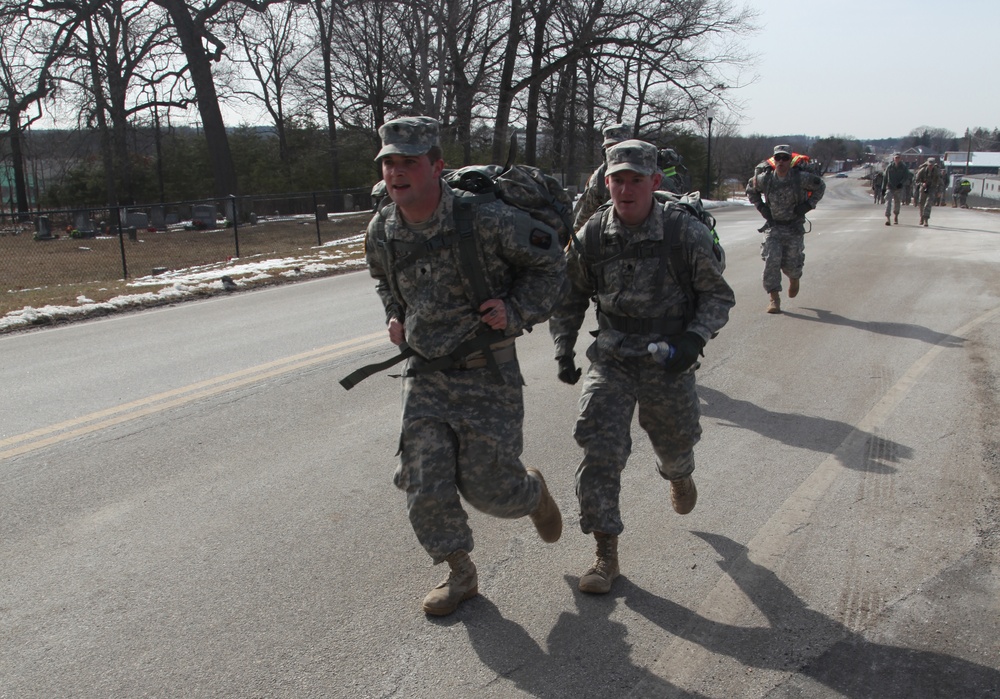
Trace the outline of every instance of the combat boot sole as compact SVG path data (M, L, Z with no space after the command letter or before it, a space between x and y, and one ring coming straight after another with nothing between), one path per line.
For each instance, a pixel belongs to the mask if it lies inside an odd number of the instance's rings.
M540 482L541 490L539 502L534 511L529 515L541 539L547 543L553 543L559 540L561 536L563 525L561 514L557 504L550 494L543 476L537 469L529 467L527 470L530 476L535 478Z

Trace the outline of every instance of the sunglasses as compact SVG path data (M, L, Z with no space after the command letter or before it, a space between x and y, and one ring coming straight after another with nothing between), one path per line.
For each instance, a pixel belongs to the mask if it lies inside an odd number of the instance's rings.
M779 154L774 156L775 161L789 161L791 160L791 156L786 154Z

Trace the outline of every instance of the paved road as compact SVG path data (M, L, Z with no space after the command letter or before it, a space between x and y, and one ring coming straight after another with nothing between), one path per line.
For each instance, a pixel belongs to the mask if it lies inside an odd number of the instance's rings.
M887 228L857 179L832 179L807 240L803 289L780 316L765 315L756 211L734 206L717 212L738 303L728 327L709 345L699 377L705 435L697 450L699 507L685 518L675 515L639 428L623 484L622 577L608 597L581 596L575 582L592 557L591 543L574 525L573 471L580 454L570 437L579 389L558 384L545 327L519 341L527 400L526 462L542 468L568 521L562 542L541 544L528 521L498 521L473 512L481 595L447 619L428 619L418 609L423 594L440 579L408 528L402 496L391 485L399 417L397 383L379 375L346 394L336 380L371 358L389 356L370 279L361 273L0 338L0 697L906 697L996 697L1000 691L998 549L1000 318L1000 217L976 211L936 209L929 228L918 228L916 210L905 208L902 225Z

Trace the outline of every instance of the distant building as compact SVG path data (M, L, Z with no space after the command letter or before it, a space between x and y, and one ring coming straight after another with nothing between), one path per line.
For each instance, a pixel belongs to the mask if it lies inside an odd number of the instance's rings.
M1000 152L981 152L947 151L943 156L942 160L949 174L979 174L1000 175Z

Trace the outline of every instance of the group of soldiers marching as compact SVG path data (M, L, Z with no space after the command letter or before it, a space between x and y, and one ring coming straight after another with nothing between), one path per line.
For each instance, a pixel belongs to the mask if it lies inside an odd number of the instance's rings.
M901 204L913 204L920 212L920 225L928 227L932 207L946 205L947 199L946 193L948 177L943 163L937 157L930 157L915 170L911 171L901 159L901 154L895 153L892 160L884 170L874 173L872 177L872 191L875 205L885 204L886 225L898 224L898 217ZM960 195L965 208L965 196L971 188L966 180L961 180L956 183L954 195L956 201Z

